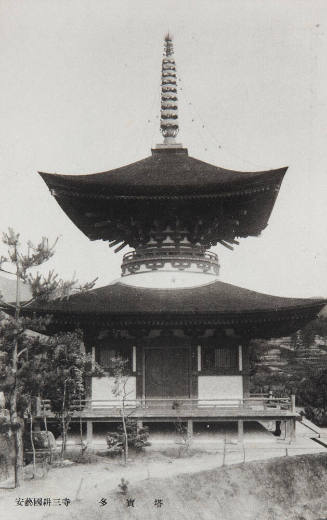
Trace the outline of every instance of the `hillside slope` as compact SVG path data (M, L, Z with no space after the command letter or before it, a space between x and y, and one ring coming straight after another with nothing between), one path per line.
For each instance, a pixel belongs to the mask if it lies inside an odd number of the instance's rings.
M52 469L45 479L26 480L19 490L0 490L0 517L2 512L7 520L22 518L26 520L63 519L100 520L110 519L119 520L133 519L140 520L245 520L321 520L327 518L327 453L323 452L318 454L287 457L217 467L217 454L207 454L193 460L189 457L172 460L167 457L153 459L140 456L130 461L126 467L118 460L99 457L89 464L70 464ZM16 496L25 497L70 497L70 507L17 507L15 500ZM119 493L118 486L122 477L136 484L129 484L126 495ZM135 501L128 507L128 499ZM161 502L161 507L155 504L156 500ZM196 471L201 466L207 470Z
M129 490L129 495L135 498L135 510L126 510L125 501L112 495L112 506L109 511L115 520L123 520L127 517L138 519L150 519L154 518L188 520L300 520L316 520L320 518L327 518L327 455L320 454L274 459L267 463L252 462L189 475L185 474L169 479L160 479L147 481ZM84 518L106 518L92 508ZM155 498L163 498L163 505L160 512L154 505Z

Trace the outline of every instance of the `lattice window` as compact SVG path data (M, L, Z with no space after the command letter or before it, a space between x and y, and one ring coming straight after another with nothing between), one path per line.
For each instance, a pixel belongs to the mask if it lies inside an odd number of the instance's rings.
M229 347L204 347L202 351L202 372L212 372L214 373L219 372L233 372L237 371L239 366L238 359L238 348L233 346Z
M127 361L126 369L129 373L132 369L132 348L117 349L107 348L103 346L99 350L98 361L102 368L107 371L112 372L114 367L114 359L121 358Z

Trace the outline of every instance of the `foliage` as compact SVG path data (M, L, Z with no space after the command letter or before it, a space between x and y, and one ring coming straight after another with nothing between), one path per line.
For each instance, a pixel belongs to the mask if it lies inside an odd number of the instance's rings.
M81 401L85 398L85 394L87 378L93 375L99 375L103 373L97 365L93 365L91 356L81 351L82 331L73 331L75 332L60 333L53 336L48 339L48 347L47 356L43 359L44 369L47 375L44 381L43 394L51 403L51 409L56 415L60 421L62 426L61 430L62 440L62 455L64 454L66 447L67 434L70 421L75 410L80 408Z
M310 347L313 343L316 336L327 337L327 321L326 317L322 316L310 322L302 329L293 334L291 337L295 350L302 348L306 348Z
M306 418L313 422L315 424L321 427L326 427L327 425L327 411L323 409L308 405L308 406L305 407L305 414Z
M7 232L2 234L2 244L6 249L6 253L0 256L0 271L14 275L16 280L16 295L15 302L5 302L0 300L0 309L8 314L1 313L0 320L0 388L5 394L6 406L9 410L11 430L15 432L15 486L19 485L23 462L23 443L22 434L24 423L24 414L28 413L31 423L33 418L32 403L32 396L42 395L44 384L47 380L45 369L46 352L51 346L45 337L31 333L30 329L37 331L44 331L49 322L49 317L39 317L28 318L21 312L35 301L45 302L54 298L66 298L76 290L88 290L95 281L84 286L78 286L77 280L65 281L52 271L45 275L33 271L53 257L56 243L49 245L48 239L44 237L35 245L29 240L24 247L21 243L19 234L10 227ZM32 296L29 301L21 302L20 293L21 282L30 285Z
M278 340L269 340L261 339L252 341L251 346L256 358L254 365L255 370L252 374L251 381L251 392L257 393L273 391L275 396L297 394L297 404L303 405L302 398L302 392L300 392L301 382L310 378L316 373L318 373L327 368L327 321L326 316L322 315L320 317L312 321L289 337ZM266 354L272 349L274 351L273 355L275 358L266 358Z
M19 416L23 417L30 403L30 396L34 396L39 395L44 381L44 374L42 370L42 363L47 347L46 337L35 336L31 336L29 332L30 327L37 328L41 328L42 320L23 318L16 320L10 317L8 317L0 321L0 346L1 350L0 373L0 389L4 392L6 400L6 407L10 406L9 397L14 384L16 385L17 399L17 411ZM14 341L16 341L18 351L17 355L16 372L14 372L12 361L12 346ZM29 355L33 350L33 356Z
M258 362L260 359L260 346L262 345L258 345L256 342L252 342L252 343L249 349L249 375L251 376L255 374L256 372L256 366Z
M46 397L51 400L51 410L56 413L61 413L63 408L73 409L75 402L80 396L84 394L84 378L85 370L91 371L92 367L92 363L90 357L81 352L81 347L82 335L80 331L61 333L49 338L48 342L50 347L44 360L45 368L50 369L46 383Z
M14 275L16 279L16 298L14 303L8 303L2 302L2 309L13 315L8 318L1 316L0 337L0 383L6 399L6 405L9 409L11 429L15 431L14 435L15 441L15 486L19 486L23 463L23 443L22 434L24 422L23 417L30 404L29 399L24 398L24 386L22 381L21 372L24 362L28 357L30 349L34 346L34 340L27 335L28 322L26 318L21 317L21 310L24 306L20 299L20 286L22 282L31 282L33 277L31 269L41 265L52 257L54 253L54 246L49 246L48 241L44 238L35 246L29 241L24 249L20 242L20 235L9 228L8 232L2 234L2 243L7 249L6 255L1 255L0 266L1 270ZM35 285L41 289L41 281ZM31 300L34 301L34 292Z
M327 370L324 370L317 374L311 374L311 376L303 379L299 387L298 393L302 403L304 405L306 417L321 426L327 426Z
M52 269L45 275L38 272L34 273L34 268L41 266L55 255L55 249L58 239L50 246L47 237L43 237L35 246L31 241L27 241L25 248L20 241L20 234L9 228L7 232L2 234L2 242L7 248L7 253L0 256L0 271L16 275L20 281L29 285L32 292L32 299L22 304L19 301L19 306L23 308L29 305L34 301L47 301L54 298L65 299L75 292L84 292L89 290L94 286L96 279L83 285L79 283L77 279L68 280L64 280L57 275ZM11 305L7 303L3 306L8 308ZM5 265L9 265L8 269L3 269Z
M273 372L273 363L262 365L257 365L257 371L252 380L251 392L256 392L273 390L275 397L296 394L297 405L304 407L306 417L321 426L327 425L327 367L325 359L327 359L326 351L327 339L327 318L322 316L306 325L303 329L299 330L289 338L284 338L284 343L288 343L288 348L283 350L282 365L275 364L276 368ZM260 359L264 359L262 351L272 348L280 350L278 343L272 346L268 341L257 340L254 344Z
M128 446L129 448L133 448L137 450L141 450L150 445L150 441L148 443L149 431L148 427L137 427L137 420L128 418L126 420L126 427ZM125 435L123 425L119 424L116 432L111 432L106 434L106 440L108 448L108 453L114 455L120 454L124 453L125 447Z

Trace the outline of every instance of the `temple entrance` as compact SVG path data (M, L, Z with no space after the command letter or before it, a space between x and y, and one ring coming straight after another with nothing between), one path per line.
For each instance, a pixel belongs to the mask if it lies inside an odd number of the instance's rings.
M190 398L189 357L189 349L185 348L154 348L145 350L145 398Z

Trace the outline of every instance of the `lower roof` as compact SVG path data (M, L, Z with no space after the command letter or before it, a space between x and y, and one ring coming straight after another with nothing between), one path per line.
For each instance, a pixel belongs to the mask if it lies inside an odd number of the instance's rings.
M156 314L161 315L201 315L222 316L229 315L240 316L244 314L272 314L305 310L311 310L318 313L327 302L327 300L315 298L291 298L274 296L246 289L219 281L215 281L204 285L185 288L171 289L146 288L128 285L118 281L106 286L83 293L72 295L69 299L52 301L44 305L34 305L32 310L40 312L86 315L95 315L118 316L138 315L143 316Z

